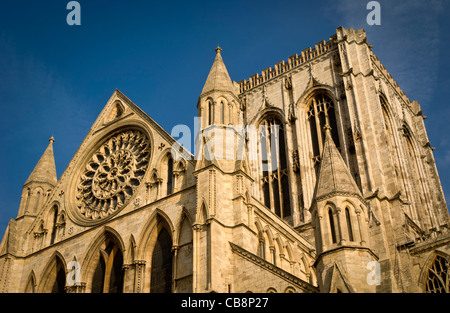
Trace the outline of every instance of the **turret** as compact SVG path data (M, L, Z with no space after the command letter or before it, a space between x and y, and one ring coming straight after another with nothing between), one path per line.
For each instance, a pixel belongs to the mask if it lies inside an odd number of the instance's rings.
M330 127L326 124L325 129L326 135L314 198L314 202L311 208L312 220L316 235L317 258L315 264L319 280L320 289L325 292L375 292L379 278L378 273L371 273L371 269L379 269L376 262L378 258L370 248L368 228L368 207L357 185L334 143L330 131Z
M240 109L239 108L239 99L237 95L238 91L236 86L231 80L221 55L222 48L218 47L215 50L216 56L199 98L197 106L198 110L198 116L201 117L201 129L203 129L210 125L216 124L219 125L235 125L240 123L239 118Z
M53 189L57 182L57 177L54 157L53 148L53 142L56 140L52 137L48 140L51 141L35 167L24 184L22 193L20 206L17 219L28 216L34 217L40 210L44 202L47 198L49 194Z
M248 168L245 150L245 137L240 126L242 117L237 94L237 89L231 80L221 57L221 48L217 46L215 59L208 76L197 104L200 118L196 154L196 165L194 173L197 183L197 214L194 226L194 249L198 249L199 257L194 260L194 267L196 272L194 284L194 291L207 292L213 291L220 292L226 292L226 286L231 282L226 278L230 276L226 270L220 269L216 264L222 264L231 257L228 242L231 238L224 239L227 233L229 223L233 220L236 225L249 225L249 207L245 197L246 191L251 190L252 180L248 174ZM236 231L243 231L242 228Z
M215 50L216 54L214 61L198 100L199 129L200 133L198 137L197 146L197 163L196 170L202 169L212 163L225 172L233 172L240 169L245 170L246 165L244 149L245 149L245 141L242 122L242 116L240 108L237 88L231 79L222 58L221 53L222 49L218 46Z

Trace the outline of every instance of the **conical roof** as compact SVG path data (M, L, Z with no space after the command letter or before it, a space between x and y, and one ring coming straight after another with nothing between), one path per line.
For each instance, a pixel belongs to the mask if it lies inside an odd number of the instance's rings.
M204 86L201 95L214 90L221 91L229 91L235 93L235 86L234 86L221 56L222 49L218 46L215 50L216 52L216 56Z
M332 193L340 192L353 194L361 197L361 193L349 170L340 153L336 147L330 132L330 128L326 126L327 128L325 132L326 136L324 145L316 188L315 198L317 199Z
M57 184L57 177L54 157L53 148L53 142L55 141L52 136L49 140L50 142L48 146L35 167L25 183L25 185L32 182L47 183L53 186Z

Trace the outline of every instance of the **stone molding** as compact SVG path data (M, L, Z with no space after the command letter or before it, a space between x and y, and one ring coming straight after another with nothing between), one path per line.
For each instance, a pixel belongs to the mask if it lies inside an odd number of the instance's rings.
M295 285L300 288L304 291L309 292L319 292L318 288L308 283L278 267L274 265L243 248L229 241L230 247L231 245L232 252L240 256L258 266L283 279L290 283Z

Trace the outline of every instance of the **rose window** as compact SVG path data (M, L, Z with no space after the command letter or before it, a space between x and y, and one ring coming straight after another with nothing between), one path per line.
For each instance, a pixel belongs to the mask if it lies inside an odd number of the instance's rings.
M141 132L136 130L130 130L112 136L94 153L86 164L78 186L77 201L77 206L80 213L87 219L95 220L107 217L122 208L133 195L140 184L145 174L148 167L150 154L150 145L147 136Z

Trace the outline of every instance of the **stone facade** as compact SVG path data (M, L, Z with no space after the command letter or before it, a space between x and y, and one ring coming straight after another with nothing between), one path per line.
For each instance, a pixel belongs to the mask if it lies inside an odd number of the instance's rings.
M114 92L61 177L57 180L53 152L53 138L25 184L17 217L10 221L0 246L0 292L382 292L448 292L450 249L449 215L419 103L409 100L374 54L363 30L344 29L340 27L333 36L275 65L238 83L230 79L219 48L197 104L199 122L195 156L181 146L169 134L118 90Z

